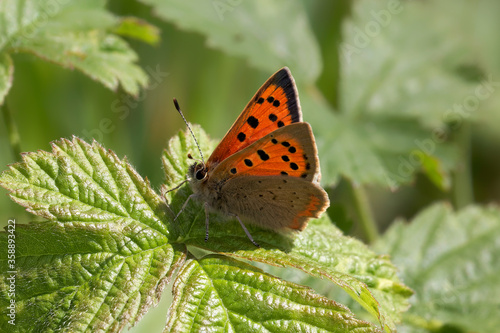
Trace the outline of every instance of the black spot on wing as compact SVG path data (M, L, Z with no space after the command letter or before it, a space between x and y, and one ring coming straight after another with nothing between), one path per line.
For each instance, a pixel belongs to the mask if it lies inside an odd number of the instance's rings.
M269 159L269 155L263 150L258 150L257 152L259 156L262 161L265 161Z
M247 123L253 128L254 128L254 129L258 127L259 123L258 119L253 116L251 116L247 119Z

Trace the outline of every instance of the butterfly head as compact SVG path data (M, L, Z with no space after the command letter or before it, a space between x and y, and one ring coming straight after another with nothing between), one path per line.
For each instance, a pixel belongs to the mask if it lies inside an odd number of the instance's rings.
M193 181L201 181L205 180L208 176L208 171L206 165L206 164L201 161L196 161L196 162L192 164L189 168L188 174L190 179Z
M208 179L209 178L208 169L205 163L201 161L196 161L188 168L188 180L194 193L201 193L206 188Z

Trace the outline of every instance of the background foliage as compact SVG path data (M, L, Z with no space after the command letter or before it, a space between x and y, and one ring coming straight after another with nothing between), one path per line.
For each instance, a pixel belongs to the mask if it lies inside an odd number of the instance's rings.
M190 122L200 124L214 138L222 137L254 92L267 77L282 66L289 66L297 82L305 118L313 127L320 152L323 180L333 200L328 216L346 233L372 243L379 252L392 255L404 282L416 292L400 330L414 332L455 330L489 332L498 324L492 312L499 307L498 227L499 170L500 42L497 37L499 4L495 0L423 1L211 1L69 1L51 8L41 1L5 1L0 4L0 78L0 98L10 111L0 126L0 165L8 165L20 157L12 153L8 129L11 123L17 125L21 151L50 150L49 142L76 135L90 142L91 136L129 161L158 191L165 178L160 157L169 139L184 127L170 100L176 96ZM34 218L5 197L0 202L0 223L5 224L12 215L22 224ZM158 330L164 325L168 297L164 297L160 307L153 309L139 325L151 325ZM318 291L323 283L296 277L298 283L309 283ZM330 288L323 293L340 300L345 296ZM22 31L30 33L30 38L22 38ZM36 15L43 11L48 19Z

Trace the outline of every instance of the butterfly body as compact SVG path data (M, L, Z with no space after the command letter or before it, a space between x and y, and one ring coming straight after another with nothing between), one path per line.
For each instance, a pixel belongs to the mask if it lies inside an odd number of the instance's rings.
M314 137L310 125L302 121L302 116L295 84L289 70L284 67L268 79L247 105L242 113L206 162L196 161L189 169L188 178L193 191L192 197L202 201L207 209L215 210L237 218L250 239L254 242L241 220L270 230L283 230L288 229L303 230L307 224L308 219L320 216L329 205L328 196L318 183L321 176ZM207 239L208 237L208 214L207 216Z

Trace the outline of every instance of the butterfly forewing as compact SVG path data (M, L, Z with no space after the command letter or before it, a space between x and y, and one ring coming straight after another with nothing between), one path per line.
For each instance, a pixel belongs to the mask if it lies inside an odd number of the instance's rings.
M207 164L209 168L219 163L228 157L241 150L273 131L277 129L293 123L302 121L302 117L295 83L289 71L286 67L280 70L268 79L251 100L217 147L208 160Z
M256 175L265 176L272 176L295 177L304 179L310 181L315 181L319 180L320 174L316 148L312 131L309 124L305 123L297 123L286 126L266 135L241 151L234 154L226 159L213 170L210 174L211 179L218 182L231 178Z

